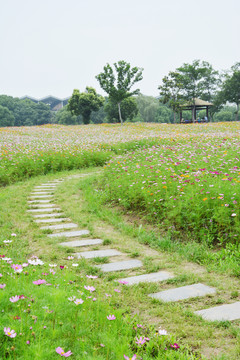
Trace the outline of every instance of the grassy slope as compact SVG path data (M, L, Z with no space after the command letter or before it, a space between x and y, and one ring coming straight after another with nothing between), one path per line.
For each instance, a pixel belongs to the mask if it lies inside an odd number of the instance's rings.
M25 182L16 184L2 189L0 196L0 222L1 226L0 241L0 254L13 258L13 263L21 264L34 255L40 257L45 264L37 267L29 266L19 275L15 274L11 266L4 261L0 262L1 283L6 285L6 289L0 289L2 315L0 319L0 328L9 327L17 332L17 336L12 339L8 337L1 330L0 339L0 359L55 359L60 357L55 350L58 346L73 352L72 359L89 359L109 360L123 359L124 354L130 357L136 352L145 359L164 359L174 360L197 359L199 356L188 355L182 344L179 351L170 348L170 344L177 341L173 336L154 336L156 327L149 327L149 323L143 314L132 316L137 303L141 303L135 292L125 287L117 286L121 291L120 295L114 291L116 283L108 281L110 277L99 274L99 280L86 280L85 274L93 274L98 272L89 262L82 260L77 268L71 266L72 261L67 260L70 251L57 246L59 240L47 239L45 233L33 221L27 210L27 198L34 185L56 178L52 175L43 177L38 177ZM75 217L83 214L83 208L79 209L80 199L74 195L74 188L71 184L78 184L79 180L72 180L61 185L58 192L59 202L63 209L66 204L66 213L81 226L87 226L95 236L95 217L87 216L80 216L77 221ZM151 340L148 346L138 350L136 344L136 336L148 336ZM97 288L93 295L99 299L95 302L88 298L89 292L84 289L84 285L93 285ZM77 306L67 298L73 295L84 300L84 304ZM45 279L51 286L42 285L36 286L31 282L41 278ZM10 303L9 298L16 295L24 295L24 299L20 299L15 303ZM53 262L57 264L55 275L51 274L48 264ZM133 330L133 326L145 320L144 329ZM105 318L110 314L115 314L117 320L111 322ZM11 239L12 243L6 245L2 242L6 239ZM110 227L108 236L111 240L113 229ZM105 292L112 294L111 298L106 297ZM60 264L66 267L62 270L58 269ZM10 233L16 233L16 237Z

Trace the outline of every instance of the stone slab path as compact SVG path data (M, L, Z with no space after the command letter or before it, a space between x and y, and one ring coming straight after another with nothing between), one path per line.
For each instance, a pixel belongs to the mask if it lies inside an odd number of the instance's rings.
M41 229L54 230L59 230L66 229L77 228L78 226L77 224L71 223L66 223L64 224L56 225L42 226Z
M60 246L71 248L74 250L80 247L91 247L95 245L103 245L102 239L81 238L85 235L89 235L89 230L85 229L80 229L73 231L69 231L59 232L59 230L73 228L78 228L77 224L71 223L71 219L64 217L63 213L59 207L51 202L54 198L54 191L63 180L59 180L48 182L35 187L29 197L28 202L30 209L26 211L32 214L35 222L40 224L45 223L50 225L41 227L42 230L51 230L55 233L46 235L50 238L58 237L75 238L76 239L59 243ZM144 264L139 260L133 259L117 250L113 249L102 249L77 252L74 255L79 259L83 258L91 260L97 257L110 257L125 256L127 260L112 262L106 264L96 265L97 268L106 273L111 272L128 271L127 270L142 268ZM174 288L149 295L151 298L166 302L174 302L201 296L213 295L217 292L214 288L200 283ZM227 304L206 309L195 311L195 314L200 316L209 321L221 320L233 320L240 319L240 302L236 302L231 304ZM152 273L122 278L116 281L121 281L128 285L137 285L141 283L158 282L160 283L169 279L174 278L174 274L164 271L161 271ZM74 178L79 178L87 175L82 174L68 177L69 179ZM55 224L60 222L64 224Z
M195 284L177 288L164 291L152 294L149 294L150 297L166 302L183 300L186 299L213 294L217 291L215 289L200 283L196 284Z
M230 321L240 319L240 302L235 302L235 303L218 306L202 310L196 311L195 314L200 315L203 319L211 321Z
M45 203L46 204L51 202L51 200L32 200L28 201L28 204L40 204Z
M59 244L61 246L73 248L78 247L82 247L96 245L102 244L104 242L100 239L84 239L82 240L78 240L66 242L63 242Z
M139 260L125 260L127 261L123 261L111 263L99 265L95 266L98 267L101 271L106 272L110 272L126 270L142 267L143 265L141 261Z
M63 213L62 213L58 212L60 213L55 213L39 214L33 215L34 218L45 218L52 217L52 218L54 217L63 216Z
M105 249L107 250L103 250L87 251L83 252L74 254L76 255L78 259L82 258L86 258L86 259L106 257L118 256L122 255L122 253L114 249Z
M72 237L76 237L84 235L88 235L89 233L89 231L87 230L76 230L78 231L65 232L61 232L47 235L47 236L52 238L53 237L65 237L69 238Z
M170 273L165 271L161 271L159 272L152 273L140 275L126 278L120 279L120 280L128 283L125 285L133 285L138 284L144 282L159 282L164 281L175 277Z
M39 212L46 212L57 211L61 210L60 208L56 207L52 208L48 208L36 209L31 209L26 211L29 212L36 213Z
M71 219L67 218L56 218L52 217L54 218L46 219L35 220L36 223L54 223L68 221Z

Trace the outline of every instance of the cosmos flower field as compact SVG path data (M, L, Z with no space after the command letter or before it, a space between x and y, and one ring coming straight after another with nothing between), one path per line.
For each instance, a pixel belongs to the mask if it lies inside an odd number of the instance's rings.
M102 193L106 201L119 205L123 208L139 212L167 229L182 230L209 244L238 244L240 232L239 222L240 144L240 123L220 123L214 124L172 125L144 124L78 126L50 126L0 129L0 185L6 185L35 175L92 166L103 166L104 170L100 182ZM117 282L110 283L85 263L78 263L70 256L57 263L41 260L35 256L28 256L21 250L22 242L21 235L8 233L0 242L0 300L1 304L0 331L0 359L55 359L67 357L71 359L137 359L167 359L171 360L200 359L179 344L178 340L164 329L149 326L130 316L128 311L118 304L124 304L124 297L129 294L125 284Z
M113 201L127 209L139 211L165 228L181 230L191 232L191 236L209 244L216 243L223 244L229 242L238 243L240 234L239 219L240 153L240 127L238 123L180 127L169 127L168 137L163 130L162 136L153 146L145 147L129 153L119 155L111 160L105 168L104 192L108 201Z
M9 183L36 175L63 170L70 170L84 167L105 165L104 192L107 200L115 202L128 209L137 209L164 226L193 232L203 241L210 243L238 242L240 233L239 220L240 150L240 123L223 123L179 125L137 123L139 124L112 125L108 124L84 126L62 126L52 125L36 127L0 128L0 184L5 185Z

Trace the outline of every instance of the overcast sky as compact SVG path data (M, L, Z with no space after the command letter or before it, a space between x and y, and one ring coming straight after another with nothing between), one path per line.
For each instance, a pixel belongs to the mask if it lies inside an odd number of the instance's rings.
M240 61L240 0L94 0L0 0L0 93L18 97L29 95L38 98L52 95L62 98L70 96L75 88L83 92L86 86L94 86L100 94L104 94L94 76L102 71L106 63L112 64L119 60L124 60L135 66L144 67L143 80L136 85L144 95L158 96L158 86L165 75L185 63L190 63L195 59L208 61L218 70L228 69L235 63Z

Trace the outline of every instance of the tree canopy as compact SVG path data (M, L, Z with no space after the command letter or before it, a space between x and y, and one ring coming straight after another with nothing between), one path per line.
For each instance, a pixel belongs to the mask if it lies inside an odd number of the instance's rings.
M91 87L86 87L86 91L81 93L76 89L74 89L72 96L69 100L67 106L72 115L76 115L77 116L82 115L84 124L89 124L90 122L90 117L92 112L95 111L99 110L101 106L103 106L104 102L104 98L101 96L97 94L95 89Z
M235 120L238 121L238 117L240 100L240 63L236 63L235 65L231 67L231 69L230 73L226 73L225 82L224 80L222 89L220 92L220 96L223 102L226 103L226 102L235 103L237 107Z
M108 63L104 68L103 72L96 76L96 78L99 82L102 89L109 95L109 99L112 103L116 103L118 105L119 119L122 125L123 121L121 111L121 102L125 99L134 95L138 94L140 90L138 89L131 91L132 86L143 78L142 74L143 70L142 68L134 67L131 68L130 64L122 60L121 60L114 64L114 70Z

